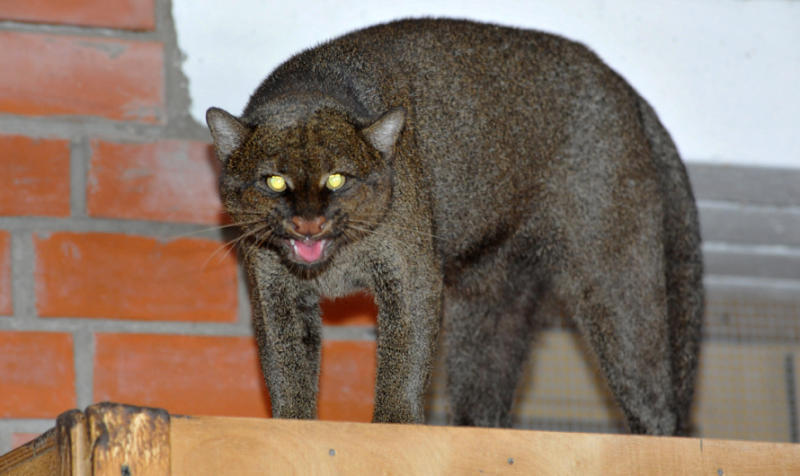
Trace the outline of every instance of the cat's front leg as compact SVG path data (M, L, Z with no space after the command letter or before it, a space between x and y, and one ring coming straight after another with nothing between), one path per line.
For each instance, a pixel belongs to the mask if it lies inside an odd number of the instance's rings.
M251 259L247 264L247 273L249 278L254 328L263 372L270 395L272 408L272 416L278 418L297 418L312 419L316 417L317 408L316 399L317 395L321 342L321 322L318 293L306 282L287 272L283 266L270 260L267 255Z
M442 282L435 266L422 260L412 263L407 254L395 253L392 258L379 260L373 264L375 283L373 291L378 307L377 370L373 422L424 423L424 396L429 379L440 324Z

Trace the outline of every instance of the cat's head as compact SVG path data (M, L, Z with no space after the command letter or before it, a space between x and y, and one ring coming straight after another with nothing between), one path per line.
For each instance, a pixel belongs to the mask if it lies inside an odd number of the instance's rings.
M219 159L224 163L219 192L227 211L240 226L251 244L270 248L278 253L288 265L301 272L320 270L340 248L361 239L378 225L388 211L392 194L392 171L391 164L395 146L405 121L405 111L401 108L392 109L367 126L358 126L343 113L331 108L263 116L254 124L247 123L218 108L210 108L207 113L207 121Z

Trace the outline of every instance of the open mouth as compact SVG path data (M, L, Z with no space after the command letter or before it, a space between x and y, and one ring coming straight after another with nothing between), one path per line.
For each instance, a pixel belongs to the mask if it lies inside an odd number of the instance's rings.
M325 239L319 240L313 240L309 239L301 240L290 239L289 241L295 261L307 264L315 264L325 259L325 252L330 241Z

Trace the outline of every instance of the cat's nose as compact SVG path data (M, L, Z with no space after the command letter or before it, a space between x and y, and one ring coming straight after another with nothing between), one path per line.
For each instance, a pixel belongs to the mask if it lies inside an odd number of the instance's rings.
M302 235L309 235L307 236L315 235L321 232L323 226L326 221L325 217L319 216L309 220L295 215L291 220L292 223L296 232Z

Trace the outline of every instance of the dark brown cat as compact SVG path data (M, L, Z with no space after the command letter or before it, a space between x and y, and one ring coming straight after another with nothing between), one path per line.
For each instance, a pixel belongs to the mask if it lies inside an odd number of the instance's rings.
M440 327L444 333L451 421L456 424L508 426L515 387L535 332L544 324L538 303L549 297L562 303L598 360L633 432L661 434L685 433L688 429L703 304L701 253L696 208L686 173L671 139L648 104L627 83L581 44L538 32L453 20L404 20L358 31L299 54L278 68L257 89L240 119L213 107L206 114L219 158L225 163L220 190L225 204L246 235L244 253L263 368L276 417L315 418L320 349L319 295L338 296L363 288L372 292L379 307L375 422L423 422L423 400Z

